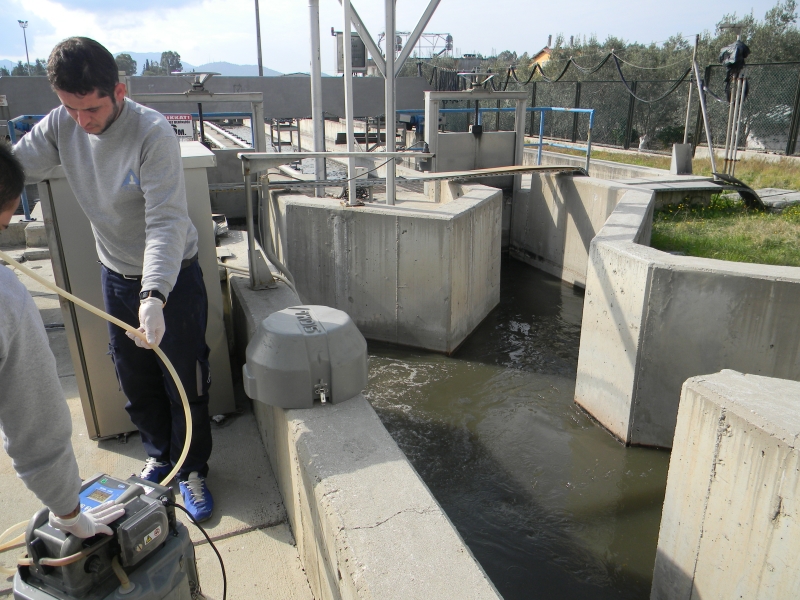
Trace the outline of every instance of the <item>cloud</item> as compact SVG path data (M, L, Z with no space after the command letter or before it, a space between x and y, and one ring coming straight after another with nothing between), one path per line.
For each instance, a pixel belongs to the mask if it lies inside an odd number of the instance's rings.
M158 9L159 10L163 9L165 4L163 0L115 0L111 1L107 0L61 0L60 4L66 8L72 10L76 9L89 12L98 13L121 13L128 12L135 13L144 10ZM194 6L196 7L199 3L195 0L170 0L169 5L170 9Z
M53 34L56 30L49 21L41 17L21 2L13 0L0 0L0 26L4 32L0 37L0 58L25 61L25 38L22 30L18 25L17 20L29 21L25 34L27 40L30 56L32 61L37 57L46 58L48 54L38 54L34 52L35 42L40 36Z

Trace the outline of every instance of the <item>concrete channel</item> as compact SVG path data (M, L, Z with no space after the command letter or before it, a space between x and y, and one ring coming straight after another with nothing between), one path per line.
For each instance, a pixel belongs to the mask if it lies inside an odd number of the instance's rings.
M436 202L427 196L400 198L396 206L370 205L358 210L299 194L279 194L270 207L274 246L298 277L299 298L282 285L255 293L239 275L225 277L234 343L239 360L259 323L272 312L310 300L346 310L368 338L452 354L499 302L500 254L505 247L511 256L585 291L574 400L623 444L673 449L652 598L741 595L756 597L799 588L791 568L774 570L774 564L791 562L794 506L796 380L800 379L800 270L673 256L648 248L653 209L678 198L708 196L715 188L702 178L674 179L660 172L599 164L587 176L528 174L512 197L485 186L450 183ZM209 524L210 536L221 546L229 566L230 598L496 598L500 595L446 514L362 394L340 404L288 411L248 401L237 388L237 411L214 425L215 451L208 484L217 494L218 512ZM128 436L97 442L88 439L56 298L29 283L46 324L74 421L74 444L84 478L101 471L121 475L137 471L144 458L141 446ZM0 468L9 524L29 518L39 505L16 479L6 456L0 456ZM217 208L240 204L238 182L234 149L216 152L221 169L210 185ZM202 585L209 598L219 597L221 583L211 550L194 531ZM35 245L42 228L17 226L4 233L0 243ZM230 265L246 268L246 245L240 233L234 231L226 244ZM30 264L52 277L48 259L20 246ZM720 574L718 554L732 557L736 577ZM750 536L771 528L770 543L752 544ZM743 527L732 527L723 517L732 505ZM769 489L749 502L735 500L761 486ZM307 92L300 84L292 84L294 97ZM743 549L758 556L748 564ZM727 481L716 476L731 468ZM422 91L410 86L409 98Z

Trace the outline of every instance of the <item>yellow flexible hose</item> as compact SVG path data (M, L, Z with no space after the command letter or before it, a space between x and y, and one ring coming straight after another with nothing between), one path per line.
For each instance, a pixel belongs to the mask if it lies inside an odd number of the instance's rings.
M16 542L20 538L18 536L12 540L7 542L3 542L4 539L11 534L18 528L24 528L28 525L28 521L24 521L14 525L10 527L1 534L0 535L0 553L7 549L7 545L8 546Z
M25 546L25 533L23 532L16 537L6 542L0 543L0 553ZM0 541L4 540L10 534L19 528L27 526L28 521L24 521L14 525L1 534L0 535ZM0 574L2 574L10 576L16 574L16 569L11 569L0 564Z
M137 329L97 308L64 290L19 263L4 252L0 251L0 257L13 267L71 302L135 335L145 342L147 341L145 335ZM167 368L175 383L181 398L184 410L186 425L186 435L183 450L173 469L160 484L164 485L177 475L188 454L193 432L190 408L187 395L178 375L171 362L159 347L155 346L152 348Z
M130 581L129 577L120 564L118 556L116 554L112 559L111 563L113 571L119 580L121 585L121 591L124 595L130 592L134 586Z

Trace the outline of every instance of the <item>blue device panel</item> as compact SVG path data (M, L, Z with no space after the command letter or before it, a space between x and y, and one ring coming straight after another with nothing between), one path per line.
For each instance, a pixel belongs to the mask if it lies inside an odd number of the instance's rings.
M80 500L81 510L83 512L107 502L115 500L121 496L123 492L129 488L131 484L126 482L120 481L107 476L103 476L82 491L79 496Z

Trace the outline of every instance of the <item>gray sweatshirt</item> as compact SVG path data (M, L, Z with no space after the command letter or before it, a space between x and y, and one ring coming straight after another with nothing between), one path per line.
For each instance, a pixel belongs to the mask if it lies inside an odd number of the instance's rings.
M197 233L188 215L184 178L179 143L171 126L160 113L126 99L121 114L105 132L99 135L87 134L69 115L63 106L54 109L15 145L14 151L26 171L27 184L45 180L57 165L61 164L71 188L92 225L99 259L106 267L124 275L143 275L142 290L156 289L167 296L173 288L179 272L181 261L197 253Z
M71 444L72 421L57 374L55 359L51 351L39 312L32 298L11 269L0 265L0 426L5 450L12 459L13 467L26 486L56 515L66 515L78 506L78 495L81 482L76 461Z

